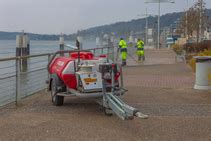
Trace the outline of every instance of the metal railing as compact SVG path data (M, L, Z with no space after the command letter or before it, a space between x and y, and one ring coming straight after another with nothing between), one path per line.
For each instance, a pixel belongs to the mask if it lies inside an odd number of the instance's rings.
M3 106L10 103L15 102L18 104L22 98L29 96L42 90L46 88L47 88L46 83L46 81L49 77L47 69L47 65L53 53L47 53L45 54L40 54L21 57L16 57L0 58L0 106ZM90 51L96 56L103 54L107 55L109 59L114 60L114 48L112 47L101 47L103 48L99 48L87 49ZM26 61L25 65L25 70L24 70L22 62Z
M28 96L41 90L45 88L45 82L48 77L47 69L47 65L46 65L49 59L51 54L38 54L40 55L35 55L20 57L16 57L4 58L0 59L0 106L2 106L8 104L12 102L16 102L18 104L21 98ZM26 67L28 69L23 71L21 67L23 62L23 60L27 60Z

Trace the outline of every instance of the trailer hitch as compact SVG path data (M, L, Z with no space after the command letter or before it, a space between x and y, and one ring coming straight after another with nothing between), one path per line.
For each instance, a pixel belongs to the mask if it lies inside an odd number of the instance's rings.
M123 90L124 92L124 94L127 90L123 88L123 83L122 68L120 65L108 63L109 64L104 64L100 65L100 67L99 71L100 71L102 75L103 87L102 89L103 93L103 105L105 114L110 115L110 112L107 111L113 111L117 116L123 120L130 120L136 117L143 119L149 118L147 117L149 116L142 113L136 108L133 107L129 105L120 98L116 93L115 78L115 74L117 71L117 67L121 68L120 69L120 77L121 85L119 89ZM107 88L106 82L108 77L105 77L103 76L106 74L108 76L108 72L110 74L111 78L111 91L108 92L106 88Z
M140 112L138 109L131 106L127 104L118 97L111 93L106 93L105 95L104 93L103 100L103 107L106 109L111 109L117 116L123 120L130 120L134 118L134 117L138 117L139 118L144 119L148 118L148 115L146 115ZM106 113L106 110L105 111Z

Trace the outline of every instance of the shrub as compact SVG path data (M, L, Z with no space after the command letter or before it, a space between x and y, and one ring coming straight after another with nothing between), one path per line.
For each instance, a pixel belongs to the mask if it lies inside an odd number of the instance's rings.
M176 54L181 54L183 49L179 44L173 44L172 47Z
M194 72L196 72L196 59L193 58L189 60L189 64Z
M206 49L210 49L211 47L210 48L211 41L202 41L204 42L196 43L187 43L183 45L184 50L188 53L195 53L202 52Z
M210 56L211 56L211 51L206 49L204 51L199 53L195 55L192 56ZM196 59L195 59L192 57L193 58L188 61L190 62L188 62L194 72L196 71Z

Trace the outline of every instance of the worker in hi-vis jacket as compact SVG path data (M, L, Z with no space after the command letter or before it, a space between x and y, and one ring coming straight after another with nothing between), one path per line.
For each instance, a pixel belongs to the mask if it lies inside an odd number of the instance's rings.
M124 40L123 38L120 38L119 46L121 53L122 62L122 66L124 66L128 63L126 63L127 55L127 44Z
M137 51L138 59L139 61L143 60L144 62L145 58L144 47L144 42L140 39L138 39L136 46L137 47Z

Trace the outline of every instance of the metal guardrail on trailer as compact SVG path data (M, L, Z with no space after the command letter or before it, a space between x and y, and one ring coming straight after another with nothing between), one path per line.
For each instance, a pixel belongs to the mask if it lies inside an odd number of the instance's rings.
M0 106L3 106L10 103L15 102L18 104L21 99L25 97L29 96L42 90L46 88L46 81L48 77L47 66L49 60L52 54L53 53L46 53L48 54L43 54L33 55L21 57L17 57L1 58L0 61ZM114 60L114 48L112 47L105 47L101 48L87 49L90 51L96 56L98 56L102 54L106 54L107 55L109 59ZM21 70L22 60L25 60L23 59L27 59L27 69L24 71Z

